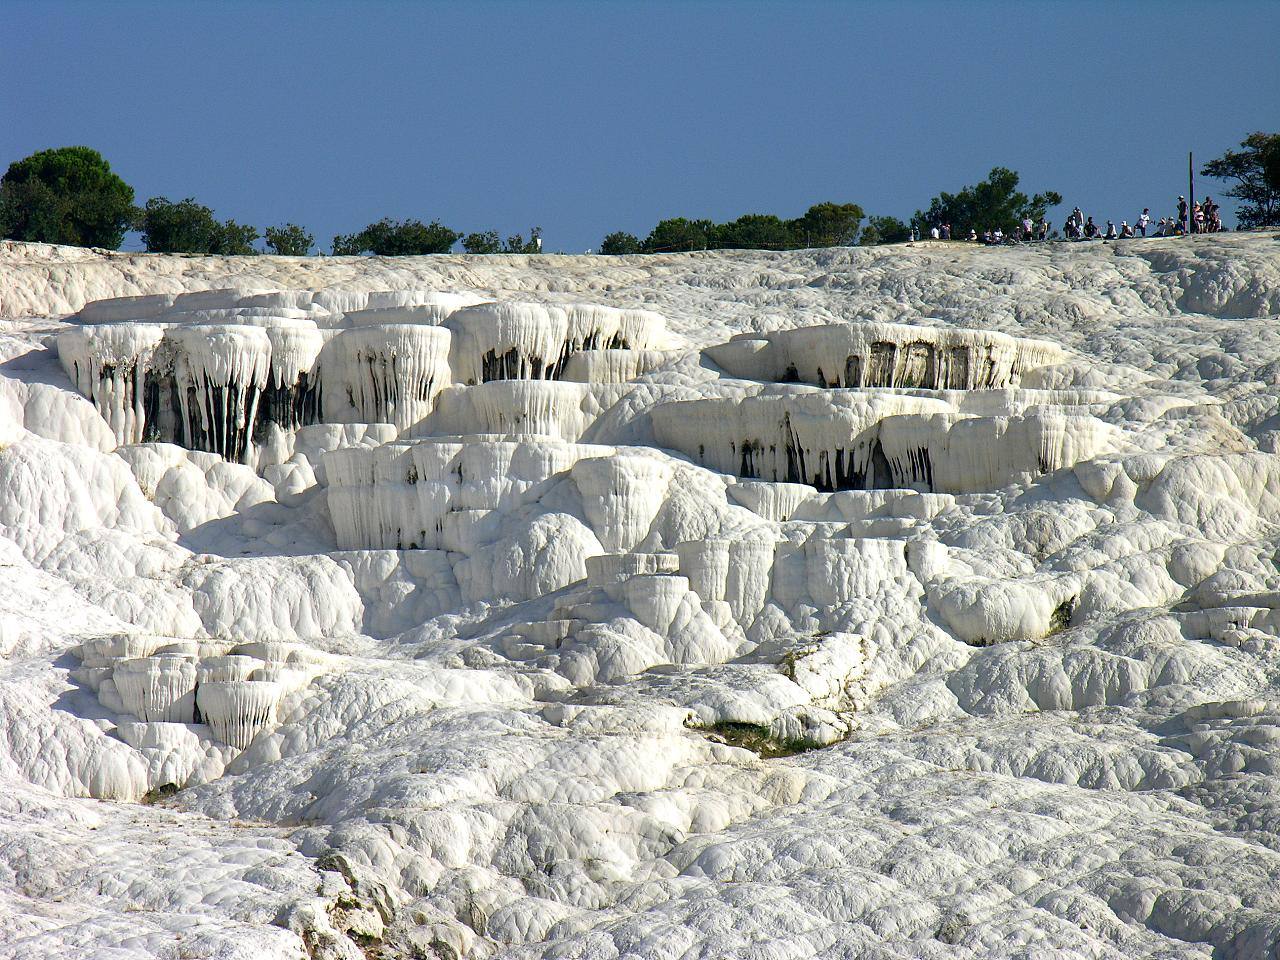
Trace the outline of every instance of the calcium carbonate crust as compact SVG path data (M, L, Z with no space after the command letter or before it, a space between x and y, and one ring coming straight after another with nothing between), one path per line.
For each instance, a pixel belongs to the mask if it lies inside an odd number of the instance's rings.
M0 243L0 725L0 958L704 958L1269 957L1280 941L1280 239L1242 235L997 250L956 245L632 257L196 258Z

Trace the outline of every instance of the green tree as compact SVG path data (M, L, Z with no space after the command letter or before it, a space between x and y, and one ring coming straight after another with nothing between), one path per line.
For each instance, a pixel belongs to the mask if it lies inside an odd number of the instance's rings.
M889 216L870 216L859 240L859 245L867 246L905 242L910 238L910 225L895 217Z
M370 254L381 256L398 256L448 253L460 238L461 234L433 220L429 225L415 219L400 221L384 218L355 234L334 236L332 248L334 255L343 256Z
M536 226L531 228L527 242L519 233L508 237L503 248L503 253L532 254L541 252L541 238L542 232L541 227Z
M731 222L714 226L709 233L710 246L717 248L750 249L788 249L794 246L791 230L787 224L776 216L763 214L746 214Z
M1025 216L1039 222L1046 214L1048 209L1062 202L1061 194L1051 191L1036 194L1029 198L1018 190L1019 174L1001 166L992 169L987 179L973 186L966 186L955 194L942 193L934 199L926 212L917 211L913 221L925 236L932 225L951 224L953 237L965 236L971 228L979 233L987 229L1000 229L1007 234L1016 229Z
M237 224L233 219L221 223L215 218L211 209L190 198L174 203L163 197L148 199L138 221L143 241L149 252L215 255L255 255L259 252L252 246L259 236L256 227Z
M1263 156L1264 180L1273 191L1280 192L1280 135L1276 135L1271 141Z
M823 202L810 207L803 216L791 222L791 231L798 246L813 247L849 246L855 243L864 214L863 209L855 203L838 204L831 202Z
M618 255L637 254L642 252L642 245L640 240L632 234L622 231L618 231L609 234L602 240L599 252L603 255Z
M288 223L279 227L267 227L265 231L265 240L269 252L282 256L307 256L314 244L314 237L300 226L292 223Z
M136 215L133 189L111 170L109 164L97 151L85 146L72 146L38 152L11 164L0 181L0 235L10 239L118 249Z
M671 218L659 222L644 241L645 252L682 252L707 249L716 224L709 220L688 220L684 218Z
M1205 164L1200 171L1203 176L1236 182L1225 191L1225 195L1243 202L1236 212L1240 228L1248 228L1280 224L1280 134L1253 132L1240 143L1242 150L1228 150L1224 155Z
M463 237L462 242L463 249L469 254L496 254L502 252L502 243L498 233L494 230L480 232L474 232Z

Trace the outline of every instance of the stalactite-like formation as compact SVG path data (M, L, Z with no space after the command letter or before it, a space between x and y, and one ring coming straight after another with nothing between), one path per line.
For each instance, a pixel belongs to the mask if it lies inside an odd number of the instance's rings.
M314 422L391 423L402 436L415 436L451 384L473 384L475 393L454 386L454 408L468 429L479 423L481 432L578 438L600 409L597 395L671 359L660 348L665 324L657 313L589 305L492 304L470 295L424 291L287 291L249 294L235 289L92 303L81 312L82 325L63 331L58 340L63 365L79 390L95 403L121 444L161 440L251 463L254 441L266 441L270 424L289 432ZM129 317L155 318L145 323L124 322Z
M908 388L972 390L1018 387L1024 371L1063 361L1065 353L1053 343L1017 338L995 332L960 328L936 328L866 322L809 327L771 333L766 336L744 335L706 351L710 357L733 375L777 382L803 382L829 387L858 388Z
M610 456L613 448L533 439L517 442L474 436L466 438L440 438L332 451L323 457L328 483L328 506L338 543L348 549L448 549L466 536L459 526L476 527L492 511L514 509L531 490L565 473L580 460Z
M197 326L178 328L173 334L177 347L174 381L178 396L183 432L179 442L186 447L214 452L229 460L246 462L249 458L259 402L270 372L271 343L265 330L258 326Z
M448 318L447 325L455 332L453 364L456 379L469 385L498 380L553 380L565 378L568 363L579 353L604 350L650 350L660 346L665 321L652 312L582 304L556 305L517 303L491 303L461 309Z
M249 745L260 730L274 722L276 707L281 695L280 684L265 680L209 681L200 685L196 703L203 721L207 724L215 737L236 749L243 750Z
M901 487L956 493L989 489L1071 465L1105 450L1111 431L1106 424L1084 411L1063 413L1060 408L1027 405L1027 412L977 416L961 413L941 394L791 389L787 392L746 397L687 401L661 405L654 410L655 428L661 445L686 452L713 469L743 477L806 484L821 490L856 490ZM1016 410L1027 391L1012 396L1001 394ZM999 409L999 403L977 405Z
M291 643L247 643L234 646L226 642L185 640L141 635L124 634L86 641L74 650L82 665L72 676L92 688L108 708L133 717L164 738L166 726L205 724L214 739L243 751L259 732L273 723L280 698L305 688L316 674L327 668L326 655Z
M449 383L450 373L448 363L450 331L441 327L405 324L354 327L332 338L322 353L321 366L325 383L325 414L327 420L392 423L404 434L430 412L439 391Z
M63 365L78 390L94 404L121 443L137 443L145 440L148 418L148 399L155 391L155 385L147 383L153 358L165 335L165 327L144 323L120 323L74 328L59 335L58 344Z

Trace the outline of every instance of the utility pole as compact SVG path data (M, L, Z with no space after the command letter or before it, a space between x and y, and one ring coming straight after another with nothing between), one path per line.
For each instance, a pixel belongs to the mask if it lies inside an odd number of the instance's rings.
M1188 235L1193 231L1195 223L1194 216L1195 195L1194 192L1194 173L1193 154L1189 152L1188 168L1189 182L1188 205L1188 220L1186 229Z

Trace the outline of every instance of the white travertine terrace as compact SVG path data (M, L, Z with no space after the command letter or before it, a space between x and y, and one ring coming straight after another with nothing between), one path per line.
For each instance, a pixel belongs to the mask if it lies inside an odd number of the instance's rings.
M258 733L274 724L277 706L283 696L305 689L328 662L326 657L279 643L230 644L215 642L178 640L144 635L120 634L86 641L74 651L82 664L76 674L107 704L118 702L120 710L172 740L169 725L208 725L208 736L239 751L246 749Z
M201 716L215 738L238 750L247 748L259 731L274 722L276 707L281 695L280 685L272 680L237 679L222 681L211 681L200 684L196 700Z
M392 423L401 431L407 431L430 413L437 395L449 382L448 359L450 332L440 327L398 324L354 327L330 339L321 354L321 376L323 387L325 420L340 422L375 422Z
M82 393L94 402L121 444L161 438L248 464L255 459L254 444L270 423L289 431L317 422L393 424L403 437L415 434L434 408L438 395L455 383L462 416L485 423L473 432L550 434L576 440L591 422L596 393L589 384L621 384L672 359L672 353L650 348L663 342L663 317L651 312L588 305L494 304L464 294L424 293L313 296L307 292L243 295L238 291L210 291L136 303L136 312L155 323L129 322L122 316L135 309L133 297L122 307L88 304L80 317L112 321L69 328L57 337L64 368ZM562 378L580 383L548 384Z
M778 482L807 484L821 490L907 488L941 492L977 492L1067 467L1105 451L1112 428L1093 416L1054 404L1019 403L1028 393L995 392L986 403L964 400L954 404L946 394L888 392L787 390L750 396L672 402L658 405L652 414L659 443L680 451L721 472ZM992 411L984 416L963 412L966 404Z
M176 258L0 244L0 397L0 956L150 960L182 955L270 960L626 958L1153 958L1251 960L1280 950L1280 572L1280 263L1272 237L1240 235L1015 249L887 248L630 257Z
M591 304L552 305L523 303L489 303L458 309L446 322L455 335L454 367L456 380L470 385L497 380L562 380L566 366L576 353L601 350L627 350L646 351L663 345L664 319L652 311L622 310Z
M1012 337L997 332L959 328L937 328L864 322L847 324L814 326L776 332L762 337L743 334L707 351L710 357L734 376L771 381L798 381L833 387L886 387L967 390L1018 387L1025 371L1061 362L1067 356L1057 344Z
M137 443L146 439L148 374L153 355L163 339L165 331L162 326L138 322L80 327L59 337L59 346L63 365L78 390L94 403L120 442Z
M340 449L324 454L328 506L338 543L346 549L455 549L468 538L465 529L482 524L489 511L513 511L527 494L586 458L608 458L614 451L608 447L564 443L545 438L516 441L480 436L435 438L363 448Z

